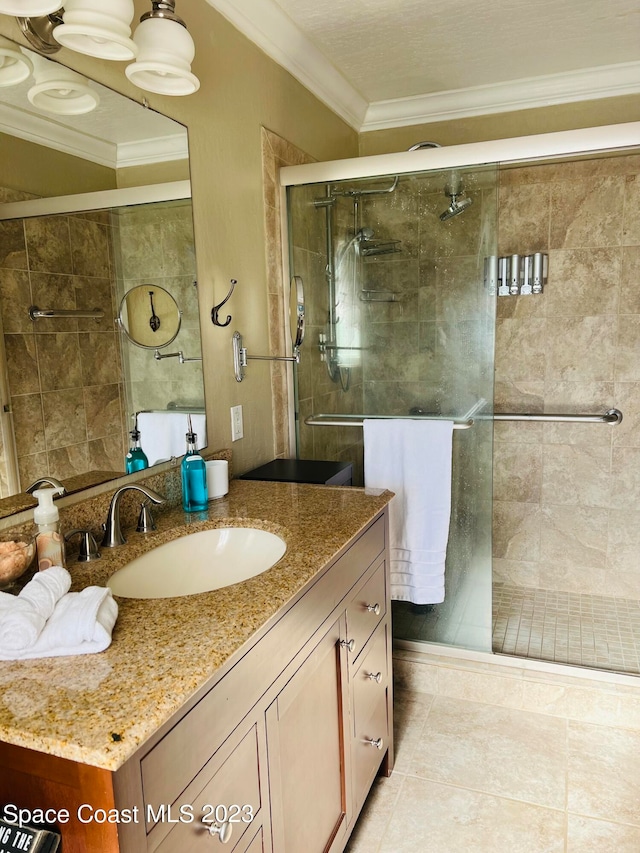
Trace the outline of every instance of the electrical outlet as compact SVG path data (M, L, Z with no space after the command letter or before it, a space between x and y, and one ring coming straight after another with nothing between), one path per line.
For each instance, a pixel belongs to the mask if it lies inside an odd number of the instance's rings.
M242 405L231 407L231 432L232 442L243 438L243 418Z

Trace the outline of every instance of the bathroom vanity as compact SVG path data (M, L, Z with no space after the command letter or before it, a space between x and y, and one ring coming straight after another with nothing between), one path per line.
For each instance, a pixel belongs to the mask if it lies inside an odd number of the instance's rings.
M113 550L88 569L73 570L75 587L102 582L137 554L182 535L217 526L260 526L285 538L288 550L276 566L244 583L200 595L154 600L119 599L120 613L111 648L101 655L0 664L0 800L20 806L69 811L69 821L55 820L66 853L95 850L172 853L215 849L218 844L235 853L342 851L377 772L391 772L393 752L387 504L391 493L290 484L233 481L228 498L210 505L210 512L189 518L176 509L159 518L158 531Z

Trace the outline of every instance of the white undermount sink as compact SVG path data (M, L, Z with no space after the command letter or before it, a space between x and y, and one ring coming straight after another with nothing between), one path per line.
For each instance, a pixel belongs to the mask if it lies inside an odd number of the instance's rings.
M114 574L106 584L114 594L123 597L144 599L178 597L215 590L252 578L273 566L286 552L286 543L277 535L260 529L240 527L224 527L204 530L181 537L158 547L136 558Z

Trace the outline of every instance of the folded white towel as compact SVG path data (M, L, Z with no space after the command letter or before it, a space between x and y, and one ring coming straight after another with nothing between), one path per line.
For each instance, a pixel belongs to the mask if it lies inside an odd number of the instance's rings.
M14 651L0 646L0 660L13 660L76 655L101 652L111 644L112 632L117 618L118 608L110 588L88 587L77 593L68 593L60 599L41 633L33 645L27 648Z
M69 590L71 583L70 575L64 568L56 566L36 574L17 596L6 593L0 593L0 649L13 650L26 649L34 644L44 628L47 620L52 614L57 603Z
M445 592L445 566L451 508L452 442L453 422L444 420L364 419L364 451L365 485L373 487L385 487L396 493L389 506L390 526L391 598L421 604L444 602Z

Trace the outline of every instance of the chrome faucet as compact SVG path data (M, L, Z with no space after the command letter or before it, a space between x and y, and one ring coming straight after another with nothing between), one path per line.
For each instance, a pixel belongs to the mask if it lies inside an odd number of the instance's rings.
M136 491L140 492L153 503L160 506L166 502L165 498L153 490L143 486L135 485L126 485L116 490L112 498L108 512L106 521L103 527L105 532L101 546L110 548L125 544L126 540L122 532L120 524L120 500L122 495L128 491Z
M61 494L66 494L66 490L62 483L57 479L53 477L43 477L38 479L26 488L24 492L31 494L41 486L47 484L55 488L62 489Z

